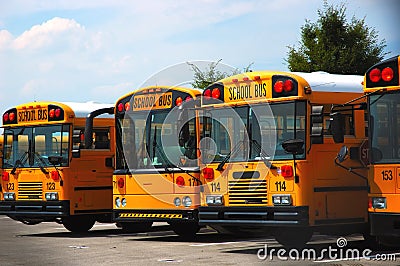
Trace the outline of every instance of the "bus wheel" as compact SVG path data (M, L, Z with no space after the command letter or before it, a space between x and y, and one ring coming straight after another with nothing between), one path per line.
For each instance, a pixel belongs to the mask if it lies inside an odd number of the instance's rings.
M144 221L146 222L120 222L119 224L123 231L123 232L130 233L136 233L149 231L151 229L152 225L153 222L149 221Z
M83 233L89 231L93 226L95 222L95 218L90 216L70 216L62 219L63 226L68 230L75 233Z
M286 248L294 248L298 249L303 248L306 244L311 238L313 234L313 232L312 228L306 227L301 228L295 227L284 227L286 228L281 228L277 229L274 235L277 242L278 242Z
M172 230L178 235L181 237L186 238L194 238L200 229L200 226L196 223L187 222L183 222L181 223L171 223Z

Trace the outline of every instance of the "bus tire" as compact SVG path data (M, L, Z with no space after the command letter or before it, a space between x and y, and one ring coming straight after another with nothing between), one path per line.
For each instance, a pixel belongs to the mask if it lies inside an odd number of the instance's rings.
M133 233L146 232L150 230L152 226L153 222L149 221L145 221L141 222L119 222L120 227L121 227L123 232L129 233Z
M275 234L274 234L276 241L286 248L294 248L299 249L303 248L306 244L311 238L313 234L313 232L312 228L306 227L299 228L297 227L283 227L285 228L280 228L276 230Z
M62 219L63 226L68 230L74 233L83 233L89 231L93 226L95 222L95 218L90 216L85 216L81 215L83 216L69 216Z
M189 238L187 239L194 238L199 231L200 229L200 225L199 227L198 223L192 222L180 222L182 223L176 222L178 223L171 223L172 230L179 236L183 238Z

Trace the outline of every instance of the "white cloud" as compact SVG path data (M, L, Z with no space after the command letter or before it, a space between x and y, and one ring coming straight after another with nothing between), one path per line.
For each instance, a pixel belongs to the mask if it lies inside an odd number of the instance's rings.
M30 49L38 49L43 48L52 44L60 38L65 39L65 34L70 33L70 36L73 37L73 35L84 31L84 27L83 27L74 20L56 17L45 22L40 25L33 26L30 30L26 31L20 36L13 41L13 47L18 50L29 48Z
M0 30L0 49L4 49L8 48L13 39L13 37L11 33L6 30Z

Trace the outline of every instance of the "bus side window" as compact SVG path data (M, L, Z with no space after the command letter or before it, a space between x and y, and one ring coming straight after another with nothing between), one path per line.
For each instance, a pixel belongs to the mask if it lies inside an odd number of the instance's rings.
M95 129L93 133L94 133L94 148L97 149L110 149L110 145L109 132L108 130L97 130Z

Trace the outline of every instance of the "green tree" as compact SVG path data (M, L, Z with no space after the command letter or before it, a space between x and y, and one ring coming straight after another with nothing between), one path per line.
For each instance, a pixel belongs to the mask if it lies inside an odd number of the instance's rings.
M234 69L229 73L220 71L217 67L218 65L222 60L223 59L219 59L219 60L215 62L211 62L205 70L201 70L199 67L192 63L188 62L187 63L192 69L194 73L193 82L190 84L195 88L196 88L204 90L206 87L215 82L226 77L234 75L241 73L239 69ZM253 63L252 63L243 69L243 72L246 72L251 71L250 68Z
M387 53L383 52L386 45L385 40L378 41L378 32L373 28L368 27L365 23L365 17L362 19L358 19L353 16L349 23L346 18L346 8L343 3L336 6L330 5L324 0L323 10L318 10L319 19L314 23L308 20L301 28L301 38L300 45L297 49L293 46L288 46L289 51L285 60L288 64L289 70L294 71L308 72L317 71L325 71L330 73L345 74L359 74L363 75L370 66L382 60Z

